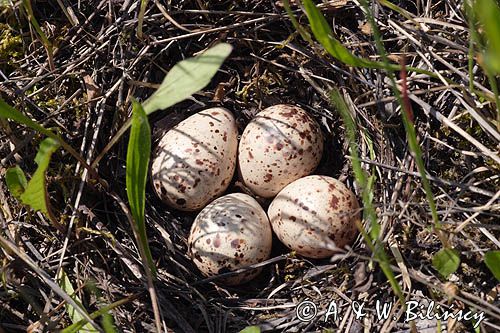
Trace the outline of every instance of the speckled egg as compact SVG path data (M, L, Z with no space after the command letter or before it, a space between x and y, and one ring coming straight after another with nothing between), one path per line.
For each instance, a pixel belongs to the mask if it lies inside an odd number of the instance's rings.
M240 175L245 185L258 195L267 198L275 196L280 190L293 181L309 174L314 171L320 161L323 149L323 137L318 123L301 108L290 105L275 105L261 111L248 125L243 132L238 150Z
M340 181L331 177L314 175L299 179L286 186L273 200L268 210L268 214L273 230L279 239L288 247L304 257L315 258L325 258L334 254L335 246L341 248L355 240L358 230L355 222L360 220L359 206L355 195Z
M256 200L246 194L240 193L232 193L216 199L202 210L196 218L192 226L188 240L189 252L195 264L205 276L212 276L236 270L246 266L256 264L268 259L271 251L272 241L272 230L266 214ZM221 282L228 285L234 285L248 282L260 273L261 269L257 268L237 275L224 278Z
M163 202L174 208L186 211L194 211L202 209L205 205L220 195L227 189L234 173L236 163L238 134L235 119L231 112L223 108L211 108L192 115L167 132L160 141L153 157L151 174L154 190Z

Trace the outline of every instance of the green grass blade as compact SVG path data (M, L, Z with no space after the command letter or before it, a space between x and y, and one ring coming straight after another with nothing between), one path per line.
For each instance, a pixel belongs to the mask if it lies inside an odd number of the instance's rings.
M342 44L342 43L333 37L333 32L330 26L321 12L311 0L303 0L304 8L310 24L311 25L311 29L315 37L332 56L348 65L358 67L381 68L382 64L366 60L355 56L346 48Z
M40 211L49 216L50 216L50 210L47 191L46 188L46 176L45 178L46 171L49 165L52 154L60 147L59 142L51 138L46 138L41 142L39 150L35 158L35 161L38 165L37 169L28 183L24 192L20 197L23 203L29 206L36 211Z
M459 253L453 250L448 248L448 242L440 230L440 225L435 202L430 183L427 176L421 150L419 146L415 129L413 122L411 106L408 95L408 89L406 79L406 69L403 61L401 68L402 80L402 97L397 87L394 73L388 70L388 75L391 81L393 92L398 102L402 109L402 117L407 136L408 143L411 151L416 162L417 168L421 177L425 193L430 207L436 233L445 247L436 254L433 258L433 264L440 273L446 277L457 269L460 262ZM388 64L387 54L383 44L381 35L367 1L360 0L372 28L378 51L384 63Z
M460 264L460 259L458 251L454 249L448 248L443 248L435 254L432 260L432 265L444 278L448 278L449 275L455 272L458 268Z
M110 312L106 312L102 314L102 322L101 322L103 329L105 333L116 333L118 332L115 325L114 320L111 314L108 313Z
M474 76L473 72L474 60L474 44L481 54L481 61L478 61L483 68L490 84L494 97L492 101L495 102L497 109L497 128L500 132L500 101L498 85L495 75L500 74L500 59L498 55L500 54L500 36L498 33L500 30L500 23L495 17L500 17L500 9L497 4L490 0L482 0L476 1L468 0L463 4L468 21L470 33L469 52L469 89L479 95L479 93L473 89L473 80ZM482 27L482 31L485 41L480 37L478 22Z
M312 0L302 0L313 34L317 40L318 40L328 53L338 60L350 66L374 69L383 69L395 71L402 68L397 64L391 64L387 62L380 62L372 61L355 56L338 40L334 38L333 31L332 29L319 9L315 5ZM408 70L414 72L427 75L434 78L438 78L436 74L426 70L412 67L408 67ZM449 83L453 83L450 79Z
M51 45L51 44L45 33L43 31L35 18L31 3L31 0L23 0L23 5L29 17L30 22L39 36L41 40L45 47Z
M93 320L101 316L122 305L132 301L138 297L138 295L133 295L128 297L121 300L115 302L106 306L101 307L100 309L90 314L89 317ZM78 333L87 322L84 318L78 322L71 325L60 331L60 333Z
M259 326L249 326L238 332L241 333L261 333L261 330Z
M145 12L147 6L148 0L141 0L138 18L138 22L137 33L138 38L142 38L143 36L143 24Z
M95 297L96 301L96 306L101 307L106 305L102 295L102 291L97 288L96 281L91 279L86 282L85 288ZM116 333L118 332L116 328L115 322L113 316L108 312L106 312L101 314L101 326L105 333Z
M94 169L89 166L84 158L70 145L65 141L58 135L40 125L36 122L27 117L16 109L9 105L0 97L0 119L9 119L14 121L20 124L25 125L40 133L45 135L51 138L56 141L68 152L82 164L89 172L92 176L98 176Z
M469 36L468 59L469 86L470 93L475 93L474 82L474 74L473 70L475 63L474 57L475 53L474 45L479 43L479 37L478 33L476 29L476 24L477 20L475 16L473 8L470 0L466 0L464 3L464 9L467 19L469 27Z
M68 277L65 272L61 268L58 278L60 287L69 295L82 310L86 312L85 308L84 308L80 299L75 293L74 289ZM84 319L82 315L70 304L66 303L65 305L68 315L73 323L77 323ZM94 333L99 331L94 328L91 324L87 323L81 327L80 332L85 333Z
M27 186L27 180L23 171L18 165L14 167L10 168L6 171L5 178L7 186L10 192L15 198L20 199L21 195L25 190Z
M406 18L407 20L415 22L413 20L412 14L404 9L394 4L387 0L379 0L379 3L384 6L398 13L402 16Z
M284 8L292 23L295 28L299 33L304 40L311 44L313 43L311 36L307 30L298 22L295 16L292 11L288 0L284 0L283 3Z
M404 302L404 297L400 286L396 279L393 271L390 265L389 259L379 238L380 228L373 203L373 178L367 176L361 166L361 162L358 153L358 148L356 142L356 126L347 106L339 91L335 90L331 92L331 102L339 112L345 124L349 143L350 153L352 161L352 165L356 181L362 190L363 211L364 217L370 224L370 234L366 233L362 225L358 227L366 243L372 251L380 266L383 272L387 278L394 292L403 304Z
M16 121L16 122L27 126L39 132L55 139L60 140L56 134L40 125L23 114L8 104L0 97L0 118L4 119L8 119Z
M487 41L485 56L484 60L487 66L496 74L500 73L500 19L500 9L497 2L493 0L476 0L473 5L475 16L481 24Z
M402 109L402 116L403 122L407 135L408 143L411 151L416 162L417 168L421 176L423 188L430 207L432 218L436 229L440 228L439 220L435 202L430 183L427 177L425 166L422 157L422 152L419 144L418 143L416 132L410 115L412 113L407 91L406 80L403 83L403 99L397 87L394 72L388 71L388 75L391 82L393 93ZM368 2L365 0L361 0L361 2L373 31L374 38L379 53L386 68L388 68L389 64L386 51L383 44L380 32L370 9ZM403 66L399 66L405 78L407 66ZM446 245L446 240L442 238L440 233L438 232L442 242Z
M131 130L127 153L126 166L126 180L127 194L131 209L132 215L136 224L136 230L139 237L140 246L143 248L148 262L147 263L153 273L156 271L149 247L146 231L144 215L145 207L145 190L147 178L151 148L151 133L147 115L139 102L133 100L133 112Z
M418 142L415 128L413 124L410 120L407 112L402 111L403 123L407 134L407 138L410 150L413 154L414 159L416 163L421 179L425 194L430 208L433 221L435 229L440 229L441 225L438 217L436 205L430 182L427 176L425 165L423 160L421 148Z
M232 46L225 43L220 43L207 50L198 56L181 61L174 66L169 72L156 92L142 104L147 115L157 110L164 109L169 107L189 97L207 86L222 64L232 51Z
M484 257L484 261L486 265L492 273L495 278L499 281L500 281L500 251L490 251L486 253Z
M23 0L23 5L31 24L39 36L47 52L49 65L52 71L54 69L53 54L53 46L41 28L37 21L32 8L31 0Z

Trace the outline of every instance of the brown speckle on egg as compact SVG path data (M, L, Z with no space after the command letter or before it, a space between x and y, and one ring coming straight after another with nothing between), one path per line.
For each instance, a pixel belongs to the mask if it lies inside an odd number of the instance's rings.
M267 198L274 196L287 184L314 171L320 161L323 149L323 140L320 127L315 120L302 109L291 105L275 105L260 112L246 127L240 141L239 150L240 157L244 151L252 152L247 154L248 158L240 158L239 167L243 182L257 195ZM288 172L276 172L281 165L286 165ZM263 169L262 165L272 165L273 172ZM272 180L266 174L272 174ZM266 140L259 140L260 136Z
M199 260L193 260L196 266L206 276L212 276L222 271L227 272L233 271L246 266L254 264L269 257L272 244L272 232L267 216L255 199L243 193L232 193L215 200L204 208L198 215L192 225L188 240L192 253L197 253L203 261L203 265L199 264ZM261 269L253 269L218 281L231 285L247 282L258 274ZM212 239L209 243L206 239Z
M319 176L308 176L299 179L284 187L275 198L269 207L268 214L273 230L279 239L291 249L296 251L300 255L313 258L323 258L333 255L335 247L341 248L353 241L357 234L356 221L360 219L359 206L354 194L339 181L331 177ZM339 198L346 198L340 201Z
M212 108L197 113L189 117L167 132L160 141L152 159L152 179L155 191L164 202L174 208L189 211L199 210L216 197L220 196L226 189L234 173L238 142L238 132L236 122L233 116L226 108ZM209 127L214 132L224 133L224 135L216 135L210 134ZM206 146L207 141L212 146Z

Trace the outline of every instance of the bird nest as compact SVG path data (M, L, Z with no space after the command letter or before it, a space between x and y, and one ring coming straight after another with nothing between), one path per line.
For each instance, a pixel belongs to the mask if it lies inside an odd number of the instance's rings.
M0 183L0 214L4 237L17 253L3 247L0 331L55 331L71 324L71 315L49 282L62 266L85 309L90 313L121 300L109 312L120 332L155 331L155 317L141 258L127 218L120 206L125 198L125 159L128 141L125 136L109 151L102 150L131 114L131 97L145 101L176 62L197 54L218 42L228 42L235 48L207 88L187 100L150 116L154 146L167 128L199 110L221 105L235 114L240 134L258 111L275 104L299 105L318 121L326 138L323 157L315 174L331 176L341 180L361 198L361 189L354 176L345 125L329 96L333 88L339 89L355 122L358 152L362 167L372 182L372 198L380 233L379 239L408 308L403 308L370 248L360 235L350 247L339 250L332 258L316 260L299 257L275 240L271 258L261 263L264 272L247 284L229 287L219 282L221 277L202 277L187 254L187 234L196 214L171 210L157 198L150 183L146 189L146 229L158 277L154 283L162 328L178 332L235 332L254 324L262 330L294 332L331 330L341 332L380 331L434 331L440 325L450 332L469 332L484 313L480 326L485 333L500 330L499 284L482 260L485 253L499 248L499 164L491 157L498 152L499 135L494 126L495 106L482 96L492 96L489 81L479 66L474 67L469 78L469 29L459 2L448 0L435 3L398 1L399 13L375 1L372 6L390 60L398 64L404 56L407 64L439 74L439 78L408 72L407 83L416 132L447 245L460 252L460 267L446 279L432 265L432 257L444 246L433 226L430 207L415 158L411 154L399 107L386 71L345 65L325 52L318 42L304 40L293 26L280 1L148 1L143 22L143 38L136 37L141 2L135 1L89 1L60 5L55 1L33 2L33 13L53 46L52 61L20 3L0 2L2 28L0 46L0 90L2 98L39 123L57 130L89 162L104 154L95 172L108 184L107 189L96 183L64 149L55 153L46 178L53 212L67 231L63 234L40 213L34 213L10 195L2 179ZM323 1L319 7L333 28L335 36L354 55L380 61L370 26L358 1ZM17 124L2 122L0 140L1 174L17 163L29 174L35 171L34 155L42 136ZM433 305L478 316L441 318L424 312ZM309 30L308 20L297 1L291 7L299 23ZM419 302L418 318L407 317L411 302ZM245 191L235 177L227 193ZM463 88L471 83L479 93L475 94ZM379 312L386 305L387 317ZM364 219L366 231L371 223Z

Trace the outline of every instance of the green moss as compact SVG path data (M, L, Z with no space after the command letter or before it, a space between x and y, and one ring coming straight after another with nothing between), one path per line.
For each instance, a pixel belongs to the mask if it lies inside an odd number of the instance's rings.
M12 66L16 60L22 56L22 39L20 35L15 35L15 32L11 29L9 25L0 23L0 62L6 62L7 64Z
M85 93L84 96L80 98L76 99L73 100L71 104L74 109L75 113L76 120L80 120L88 115L87 114L88 109L85 104L86 97Z

